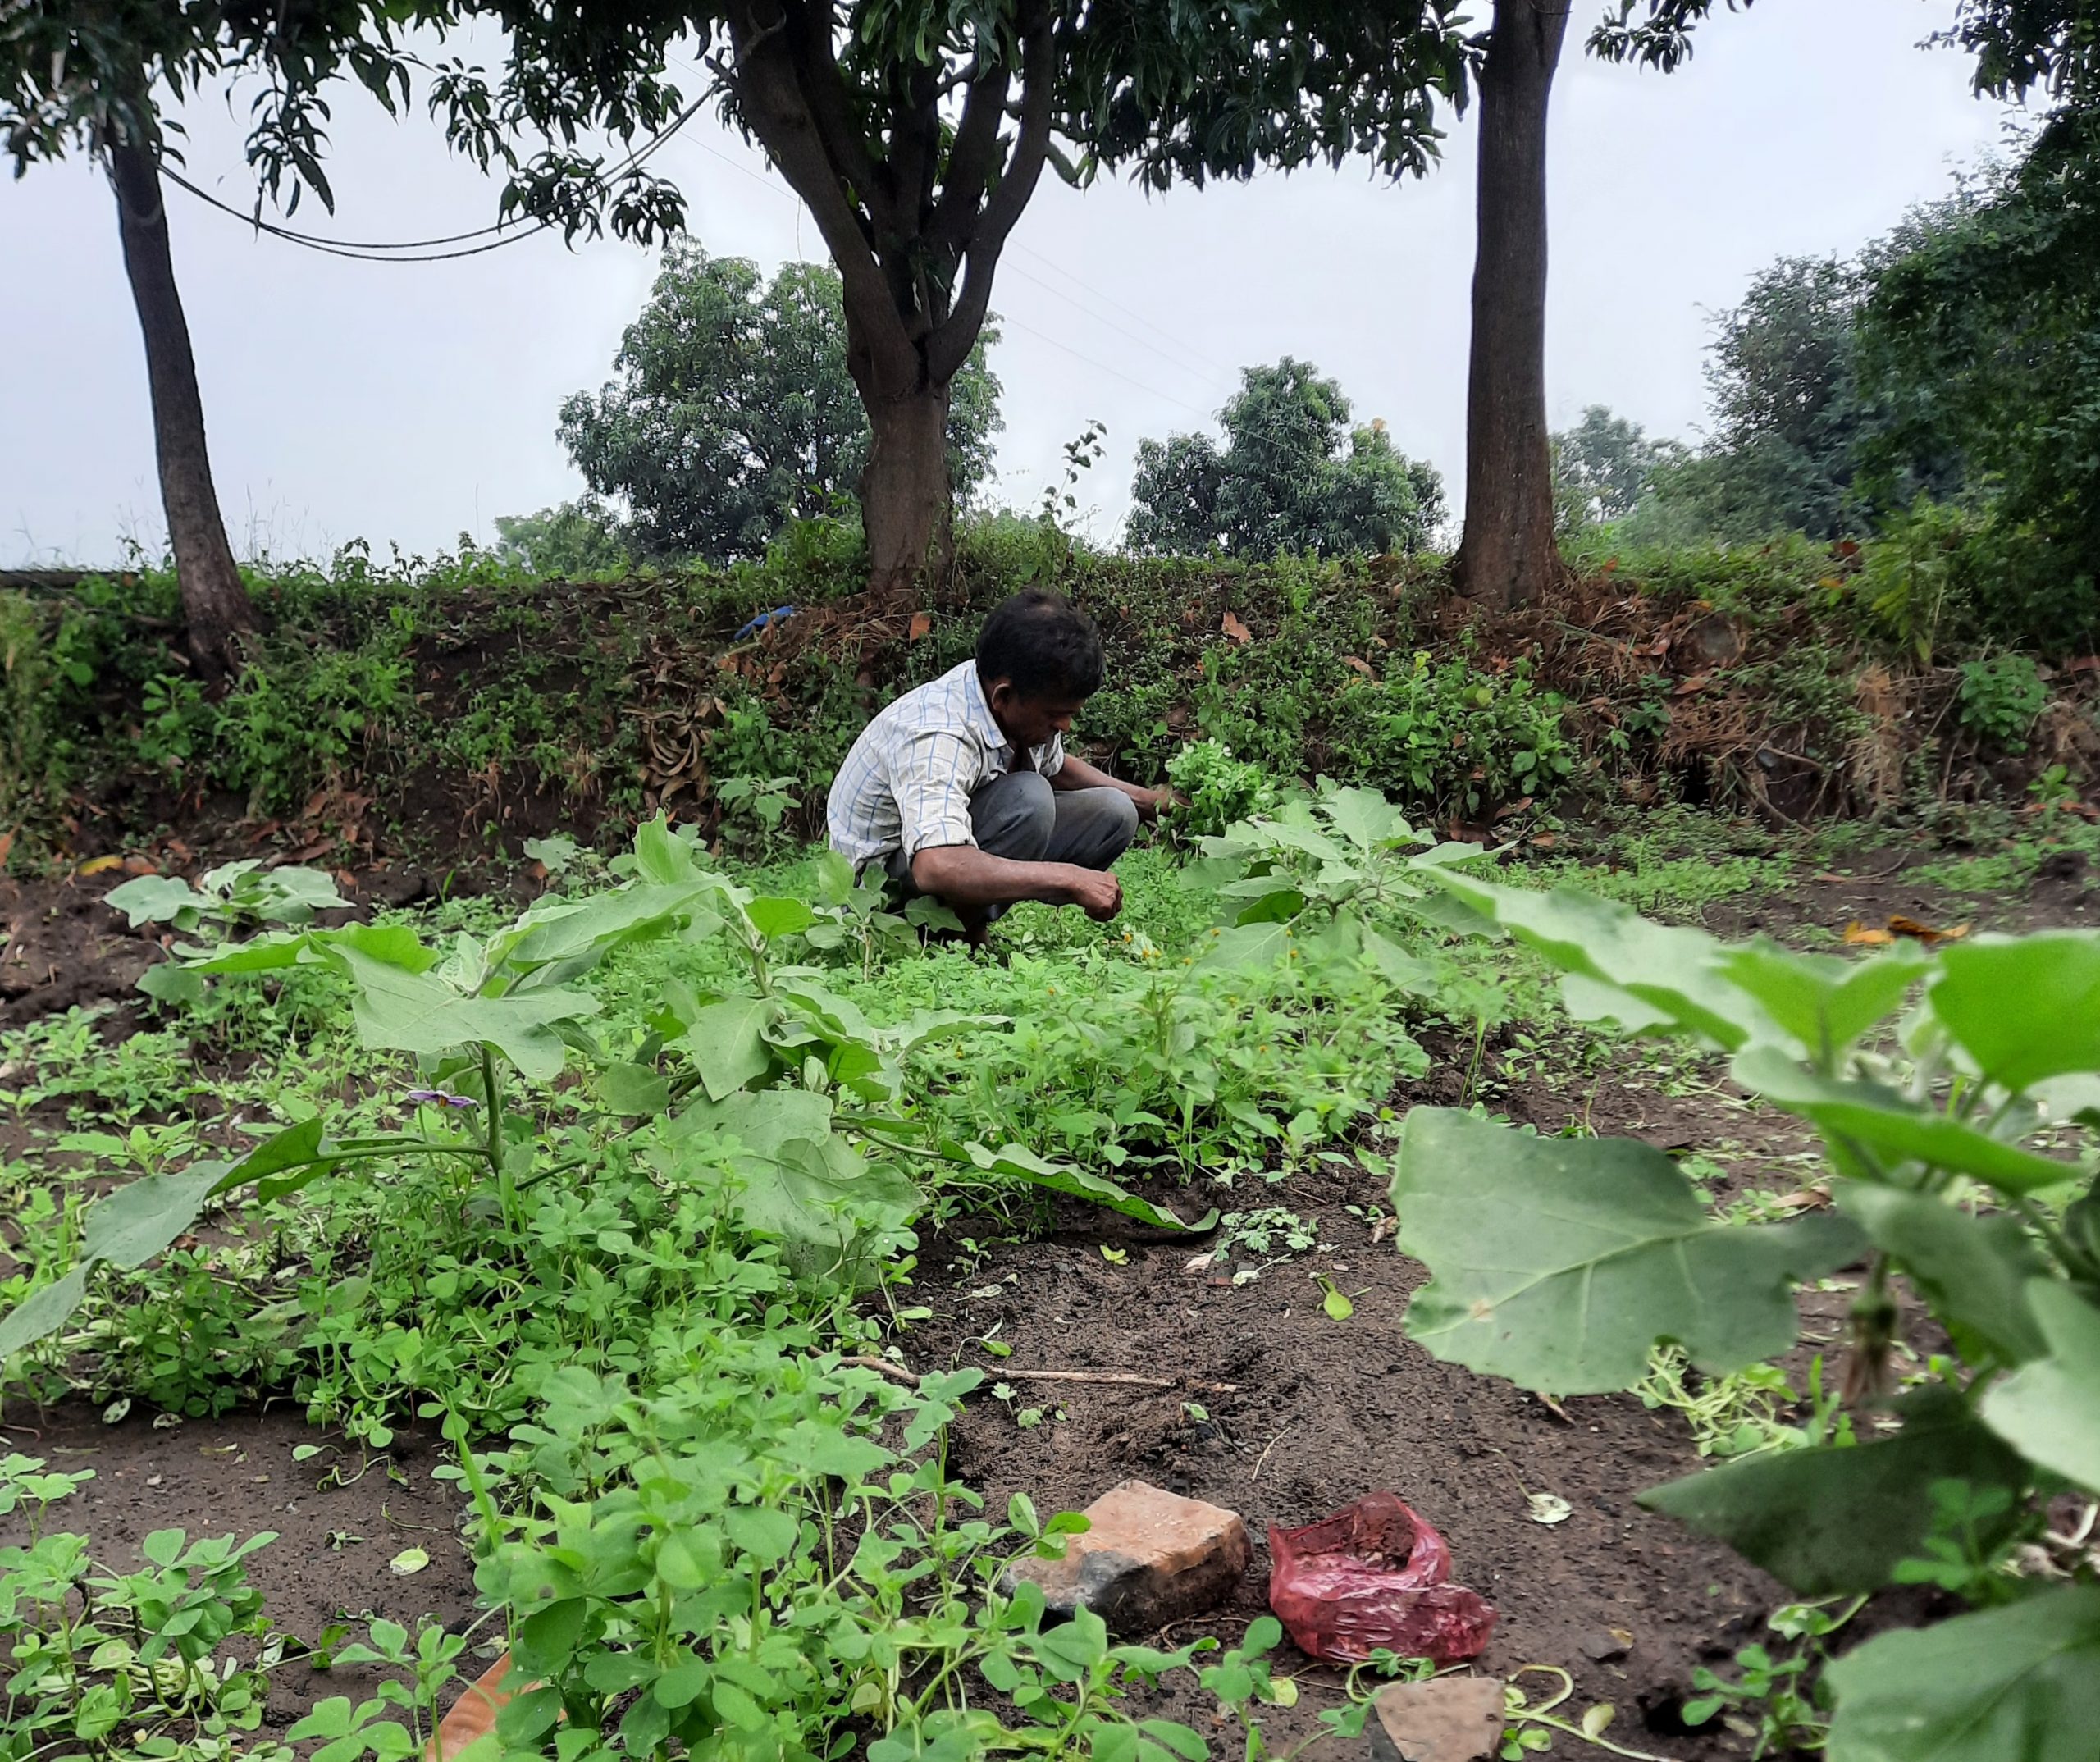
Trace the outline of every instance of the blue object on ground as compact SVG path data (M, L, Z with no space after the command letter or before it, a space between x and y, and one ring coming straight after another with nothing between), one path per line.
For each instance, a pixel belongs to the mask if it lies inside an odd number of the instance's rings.
M792 605L784 605L769 611L759 614L734 632L732 641L737 641L792 615L796 609Z

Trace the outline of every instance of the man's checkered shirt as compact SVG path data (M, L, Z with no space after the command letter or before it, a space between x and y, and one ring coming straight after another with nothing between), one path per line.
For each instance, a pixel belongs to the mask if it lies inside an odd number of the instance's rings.
M831 844L860 870L902 849L907 860L924 848L975 844L969 797L980 786L1015 768L1014 753L991 713L972 660L902 696L881 711L856 740L829 792L828 821ZM1049 743L1028 750L1028 763L1045 777L1056 774L1065 761L1061 737L1054 734Z

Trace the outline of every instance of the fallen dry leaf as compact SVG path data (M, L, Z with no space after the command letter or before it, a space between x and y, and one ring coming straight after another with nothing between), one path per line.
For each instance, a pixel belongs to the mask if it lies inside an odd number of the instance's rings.
M122 866L123 858L117 855L105 855L90 860L80 865L78 873L82 876L90 876L118 869Z
M1889 945L1894 939L1892 934L1886 929L1870 929L1855 920L1847 925L1842 939L1846 945L1877 947Z
M1247 625L1229 609L1223 615L1221 628L1222 632L1236 642L1243 645L1251 641L1253 633Z
M1887 929L1892 935L1915 940L1929 947L1942 942L1960 940L1966 937L1971 927L1966 923L1943 929L1928 925L1905 916L1893 915L1887 921Z
M1373 669L1363 660L1354 655L1344 656L1344 664L1367 678L1373 677Z
M930 632L932 621L930 614L923 611L914 614L909 627L908 641L915 641L925 637Z

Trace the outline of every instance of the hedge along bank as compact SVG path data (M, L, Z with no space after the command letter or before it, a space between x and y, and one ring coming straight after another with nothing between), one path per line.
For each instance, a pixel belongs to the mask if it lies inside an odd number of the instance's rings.
M569 827L613 842L658 807L723 825L733 843L762 851L774 829L813 831L832 770L877 701L960 660L984 610L1017 585L1056 580L1097 617L1109 646L1109 682L1080 729L1092 751L1146 782L1187 739L1210 737L1277 774L1375 784L1424 816L1481 824L1514 803L1660 792L1796 812L1887 806L1925 792L1978 793L2061 765L2075 789L2096 755L2083 673L2052 677L2035 712L2024 681L1971 682L1952 654L1924 667L1871 617L1858 556L1796 543L1708 552L1595 558L1545 602L1492 624L1467 624L1439 604L1436 567L1426 560L1279 561L1267 565L1089 556L1037 522L1004 519L969 528L956 575L920 604L874 603L858 593L851 544L819 523L797 529L763 565L601 582L535 582L486 553L380 569L354 548L327 571L290 571L252 582L276 629L258 664L213 701L172 658L173 583L160 573L82 580L58 594L4 596L6 693L23 737L0 766L0 821L43 847L85 855L203 811L275 823L331 851L389 842L444 849ZM753 612L796 609L739 637Z

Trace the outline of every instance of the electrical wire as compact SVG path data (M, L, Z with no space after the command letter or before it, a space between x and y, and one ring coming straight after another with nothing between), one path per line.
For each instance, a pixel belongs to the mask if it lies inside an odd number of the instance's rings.
M208 205L275 238L326 254L358 261L394 263L436 262L475 256L536 236L557 224L551 219L543 219L522 231L509 231L504 221L468 232L422 240L393 243L340 240L283 226L232 207L163 164L161 176ZM636 171L700 111L704 100L698 100L676 116L664 129L605 174L616 179ZM477 238L488 241L454 250L431 250L429 247L453 244Z

